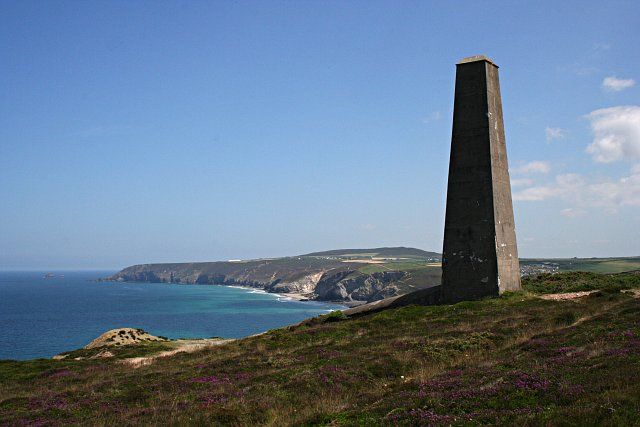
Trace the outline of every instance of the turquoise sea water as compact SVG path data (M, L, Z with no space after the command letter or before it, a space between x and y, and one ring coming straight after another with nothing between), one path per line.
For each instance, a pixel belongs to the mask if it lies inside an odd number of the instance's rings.
M335 304L293 301L286 297L247 289L206 285L184 285L137 283L99 283L92 280L115 273L111 271L54 272L55 277L43 278L45 272L0 272L0 359L26 359L46 357L82 347L107 330L120 327L142 328L153 334L176 338L205 338L215 336L230 338L246 336L300 321L304 319L344 307Z

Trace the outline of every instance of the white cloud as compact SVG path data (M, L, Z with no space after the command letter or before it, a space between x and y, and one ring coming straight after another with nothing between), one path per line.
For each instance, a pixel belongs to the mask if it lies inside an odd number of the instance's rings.
M556 176L555 182L545 185L530 187L514 193L512 198L517 201L541 201L551 199L560 199L569 203L573 206L560 212L566 216L578 216L586 208L599 208L614 214L622 206L640 206L640 165L635 165L631 170L629 175L617 180L605 179L588 180L580 174L566 174Z
M586 117L590 120L592 130L594 134L594 140L587 148L587 152L592 155L595 161L606 163L618 160L629 159L640 159L640 106L619 106L592 111Z
M545 131L546 137L547 142L553 142L551 141L556 140L563 139L565 136L565 132L563 129L559 128L546 127Z
M514 173L526 174L533 173L548 173L551 168L549 162L541 161L533 161L520 166L513 169Z
M559 213L564 216L569 218L573 218L581 216L585 214L587 212L583 209L577 208L566 208L568 209L564 209Z
M533 184L535 182L531 179L528 179L524 178L522 179L511 179L511 186L514 187L529 186Z
M557 190L551 187L543 186L539 186L537 187L533 187L522 190L513 194L513 201L542 201L557 195Z
M636 165L632 170L630 175L622 178L617 181L607 181L593 184L589 186L589 191L592 192L593 204L597 206L602 207L610 211L616 211L618 207L627 205L630 206L640 206L640 168Z
M608 91L618 92L631 87L635 85L635 80L631 79L620 79L613 76L604 78L602 85L603 88Z
M551 198L564 196L579 187L583 185L583 179L580 175L574 174L556 175L555 183L547 185L527 188L513 194L513 199L519 201L542 201Z

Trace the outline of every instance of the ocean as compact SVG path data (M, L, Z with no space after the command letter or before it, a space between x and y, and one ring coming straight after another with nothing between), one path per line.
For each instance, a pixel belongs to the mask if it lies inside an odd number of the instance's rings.
M344 307L337 304L293 301L285 296L242 288L208 285L181 285L158 283L127 283L95 282L96 279L110 275L114 271L59 271L53 273L54 277L44 278L45 272L0 272L0 359L18 359L48 358L62 352L81 348L107 330L122 327L142 328L152 334L173 338L207 338L212 337L235 338L247 336L290 324Z

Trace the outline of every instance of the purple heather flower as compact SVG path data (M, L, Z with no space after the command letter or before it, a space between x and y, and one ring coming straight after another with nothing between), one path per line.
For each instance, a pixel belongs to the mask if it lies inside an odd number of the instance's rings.
M191 382L200 383L221 384L231 383L228 377L218 377L214 375L210 375L212 376L208 376L196 378L192 378Z

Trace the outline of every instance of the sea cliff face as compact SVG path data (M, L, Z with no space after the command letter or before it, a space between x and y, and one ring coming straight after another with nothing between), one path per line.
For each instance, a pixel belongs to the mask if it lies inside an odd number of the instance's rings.
M203 284L252 287L275 293L294 294L310 299L324 301L336 301L350 303L360 303L374 301L399 294L396 283L404 278L407 273L403 271L376 272L369 274L360 272L355 265L339 261L329 260L306 259L298 258L236 262L189 263L181 264L145 264L128 267L104 280L113 281L188 284Z

